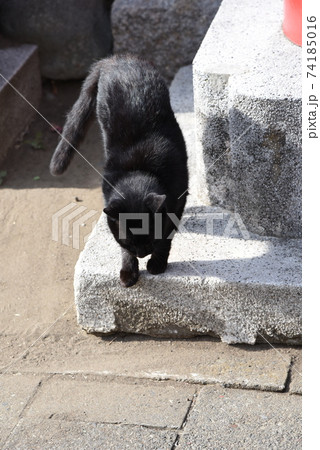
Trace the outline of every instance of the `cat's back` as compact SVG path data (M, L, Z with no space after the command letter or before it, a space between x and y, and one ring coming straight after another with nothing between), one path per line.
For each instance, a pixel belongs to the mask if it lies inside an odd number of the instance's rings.
M164 81L156 69L153 68L148 62L133 56L125 55L127 56L113 56L102 61L98 86L97 101L97 111L100 123L108 130L109 138L121 134L135 131L135 135L154 128L157 128L161 122L173 114L170 103L168 90Z

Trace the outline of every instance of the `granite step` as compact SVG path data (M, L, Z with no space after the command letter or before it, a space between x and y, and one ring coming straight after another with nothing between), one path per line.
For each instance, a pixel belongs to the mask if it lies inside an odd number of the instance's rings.
M102 333L127 332L174 338L187 337L204 334L220 337L223 342L232 343L280 342L290 344L301 344L301 292L300 269L300 240L286 240L247 235L240 218L227 211L212 207L192 207L186 209L180 232L174 238L167 271L160 275L151 275L146 270L147 257L140 261L140 277L138 283L129 289L120 286L119 275L121 264L120 248L109 231L105 214L101 217L78 260L75 270L75 299L79 325L88 332Z

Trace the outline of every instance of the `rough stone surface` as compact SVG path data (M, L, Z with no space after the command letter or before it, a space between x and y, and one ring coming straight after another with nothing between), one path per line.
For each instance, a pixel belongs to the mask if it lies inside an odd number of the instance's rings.
M34 346L31 354L15 365L14 370L22 370L26 372L44 372L48 374L99 374L110 377L128 377L138 379L170 380L200 384L218 383L226 387L232 387L278 391L284 391L292 357L287 353L287 349L278 348L274 349L266 345L257 347L247 346L228 346L209 337L201 337L185 340L152 339L144 336L131 335L124 337L100 337L85 335L78 329L78 335L68 339L63 335L48 336Z
M22 0L2 0L0 4L0 27L3 34L18 41L39 45L41 74L46 77L56 79L76 79L85 77L89 67L94 61L110 54L112 50L112 38L110 22L110 9L112 0L70 0L66 2L62 0L51 1L37 0L30 0L26 2Z
M10 148L18 137L25 129L32 119L35 113L33 109L14 90L4 79L8 80L31 104L37 108L40 101L41 93L41 81L40 77L38 55L36 46L32 45L13 45L11 42L0 40L0 108L1 112L0 117L1 142L0 151L0 163L4 160Z
M158 430L141 427L137 427L90 422L70 422L54 420L42 420L41 422L24 419L22 419L10 437L3 449L8 450L16 449L23 450L72 450L96 450L100 449L117 450L139 450L143 449L154 450L165 450L171 448L176 438L176 433L171 431Z
M167 81L171 80L179 67L191 63L212 20L222 0L201 0L197 1L181 0L152 0L147 2L143 0L115 0L112 7L112 28L114 39L114 49L115 53L131 52L146 58L155 64Z
M32 375L23 375L19 374L15 375L9 375L1 374L0 379L0 443L1 447L12 430L18 421L19 417L31 398L32 398L40 382L41 377Z
M301 237L301 48L293 44L283 36L281 28L283 16L283 2L279 0L273 2L271 7L262 0L245 0L239 9L237 0L225 0L211 25L193 62L196 123L198 152L203 154L206 171L206 178L211 202L236 211L240 214L248 229L261 235L271 235L281 237Z
M209 334L219 336L226 343L254 343L264 337L273 342L301 343L301 325L300 240L279 240L275 238L259 238L255 236L245 240L246 230L236 225L239 218L217 208L195 208L187 210L179 233L174 238L167 271L163 274L155 276L148 274L145 269L147 258L140 260L141 275L137 284L127 290L119 285L120 249L110 232L103 214L80 256L75 269L75 298L79 325L90 332L109 333L119 331L176 337Z
M102 378L82 380L84 378L74 379L69 376L63 378L55 377L45 382L24 416L30 418L72 421L120 423L135 425L175 428L180 428L192 400L195 390L192 385L176 385L168 383L158 383L152 382L138 383L134 381L112 381Z
M212 449L272 449L295 450L301 448L301 398L297 396L291 396L287 394L274 394L251 391L231 390L226 390L210 387L201 389L190 414L178 447L197 450L201 448Z

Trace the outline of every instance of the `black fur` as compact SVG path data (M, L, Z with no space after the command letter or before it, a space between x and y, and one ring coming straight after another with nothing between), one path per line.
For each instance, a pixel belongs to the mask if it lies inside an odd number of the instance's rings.
M131 286L137 282L139 274L137 258L152 254L147 266L149 272L155 274L165 272L173 234L176 227L175 223L169 218L168 213L173 213L180 220L185 205L188 186L187 157L184 139L171 107L168 90L163 80L155 69L145 61L129 56L117 56L100 61L93 66L89 75L83 85L80 96L68 116L63 133L68 142L61 140L53 156L50 166L51 174L58 175L63 173L70 163L74 150L71 146L77 147L84 135L95 108L103 135L106 159L103 186L103 190L109 227L115 238L122 248L122 268L120 274L121 283L125 286ZM132 228L141 228L141 222L137 218L126 221L126 239L120 237L120 213L143 213L148 216L149 222L148 232L144 235L132 233ZM162 238L155 234L157 216L161 218Z

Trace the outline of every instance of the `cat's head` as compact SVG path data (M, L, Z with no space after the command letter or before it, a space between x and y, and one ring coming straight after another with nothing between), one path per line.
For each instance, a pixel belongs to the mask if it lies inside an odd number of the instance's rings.
M134 256L142 258L153 252L155 240L160 238L162 219L162 215L166 210L166 196L151 192L147 194L144 198L139 200L133 199L113 198L103 211L107 214L109 227L120 246L128 251Z

